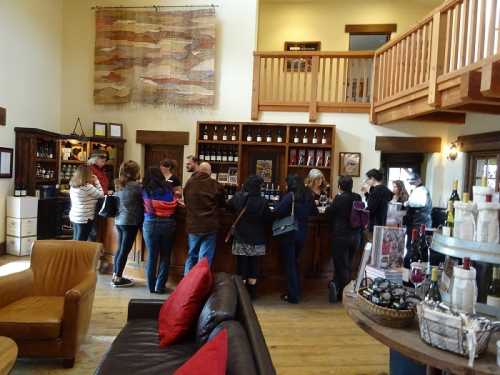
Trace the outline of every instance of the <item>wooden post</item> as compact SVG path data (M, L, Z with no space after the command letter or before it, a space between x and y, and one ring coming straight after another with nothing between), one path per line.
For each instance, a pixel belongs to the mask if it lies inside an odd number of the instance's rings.
M309 107L309 121L314 123L317 119L317 93L318 89L319 71L319 57L320 56L316 55L312 57L311 72L311 89Z
M254 120L258 120L259 116L259 106L260 84L260 57L258 54L254 54L253 78L252 94L252 98L251 119Z
M500 62L493 62L493 58L489 57L481 69L481 82L480 91L483 96L489 97L500 98Z
M370 100L371 104L370 106L369 121L374 124L376 123L375 110L375 104L378 99L378 94L379 81L380 77L378 73L379 69L377 65L377 55L375 54L373 59L372 70L372 74Z
M437 12L433 17L433 21L431 53L430 68L428 104L434 106L438 106L439 104L437 89L437 79L440 74L442 74L444 65L444 53L446 41L446 14L441 14L441 12Z

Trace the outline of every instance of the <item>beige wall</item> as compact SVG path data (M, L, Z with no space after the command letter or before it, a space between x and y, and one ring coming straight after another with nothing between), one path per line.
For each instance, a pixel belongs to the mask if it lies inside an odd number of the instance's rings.
M397 34L402 33L443 2L442 0L347 0L311 0L297 1L261 0L259 14L258 47L260 51L283 50L285 41L322 41L321 50L326 51L343 51L348 49L348 36L344 28L346 24L374 24L393 23L397 24Z
M7 127L0 126L0 147L14 147L15 139L13 128L17 126L34 127L50 130L58 131L60 123L61 84L62 22L62 0L0 0L0 106L7 108ZM4 242L5 236L5 206L6 196L12 193L13 185L13 179L0 179L0 243Z
M257 9L256 0L237 1L233 0L222 0L210 2L202 0L176 1L143 0L139 5L154 4L203 4L212 3L221 5L217 10L217 43L216 66L217 97L215 107L210 109L194 108L175 108L167 106L158 107L133 104L124 106L112 106L94 105L92 96L93 86L93 66L95 27L94 22L94 12L90 9L92 5L137 5L138 1L122 0L66 0L64 4L63 89L61 123L64 131L70 131L77 116L81 117L88 135L92 132L92 121L119 122L124 124L124 135L127 140L125 152L126 157L142 162L143 150L141 145L135 144L136 129L190 131L190 145L185 148L185 155L194 152L195 126L197 120L219 120L242 121L249 119L251 100L252 62L252 53L255 48Z

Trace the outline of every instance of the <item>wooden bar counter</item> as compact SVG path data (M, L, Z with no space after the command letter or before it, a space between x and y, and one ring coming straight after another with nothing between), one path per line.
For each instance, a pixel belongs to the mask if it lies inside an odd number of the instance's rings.
M307 242L300 259L301 271L301 277L309 279L331 280L332 275L332 265L328 226L324 215L310 218ZM234 273L236 269L236 261L231 252L231 242L226 244L224 238L235 217L224 209L220 211L220 228L217 238L217 245L213 268L214 272L225 272ZM284 275L278 241L271 236L269 231L269 239L266 256L260 257L259 272L265 287L270 286L276 281L284 280ZM182 276L188 248L187 243L187 236L185 224L185 210L179 207L177 214L176 240L171 254L170 277L175 280ZM113 218L100 221L98 237L103 243L105 251L101 268L102 273L111 273L113 257L117 248L117 235ZM129 257L125 274L136 279L144 279L144 268L147 257L147 252L140 231Z

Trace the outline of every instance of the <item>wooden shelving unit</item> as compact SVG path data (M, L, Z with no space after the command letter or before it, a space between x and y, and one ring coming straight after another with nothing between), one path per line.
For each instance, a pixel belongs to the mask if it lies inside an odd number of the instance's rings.
M329 125L271 123L249 122L233 122L199 121L197 125L196 144L196 151L198 156L204 156L204 161L210 162L214 173L228 173L230 168L237 168L239 186L251 174L256 173L256 164L258 160L271 161L270 168L271 174L268 178L269 183L283 188L287 174L299 174L305 178L311 169L316 168L323 172L327 181L331 186L333 179L333 171L335 136L335 125ZM296 153L302 150L307 155L310 150L314 157L314 164L316 164L316 156L329 154L329 165L322 164L318 166L293 164L290 158L290 153L293 149ZM212 153L224 153L229 151L238 155L238 161L234 162L210 160L206 155ZM315 128L318 137L316 145L311 142ZM294 143L294 137L297 128L301 143ZM308 143L303 143L303 134L307 128ZM325 134L326 144L321 144L321 137ZM262 137L262 141L256 142L257 133ZM225 127L227 140L222 141ZM217 127L217 140L212 139ZM270 133L272 142L267 142L267 137ZM253 137L251 141L247 140L248 133ZM282 137L282 142L277 142L278 135ZM235 141L231 138L233 134L237 135Z

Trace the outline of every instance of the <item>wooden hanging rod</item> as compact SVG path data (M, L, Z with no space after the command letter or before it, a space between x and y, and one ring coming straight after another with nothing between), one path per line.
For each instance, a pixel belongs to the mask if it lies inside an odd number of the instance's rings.
M210 4L208 5L162 5L140 6L95 6L91 7L92 10L111 9L154 9L157 11L162 8L216 8L220 6L218 5Z

